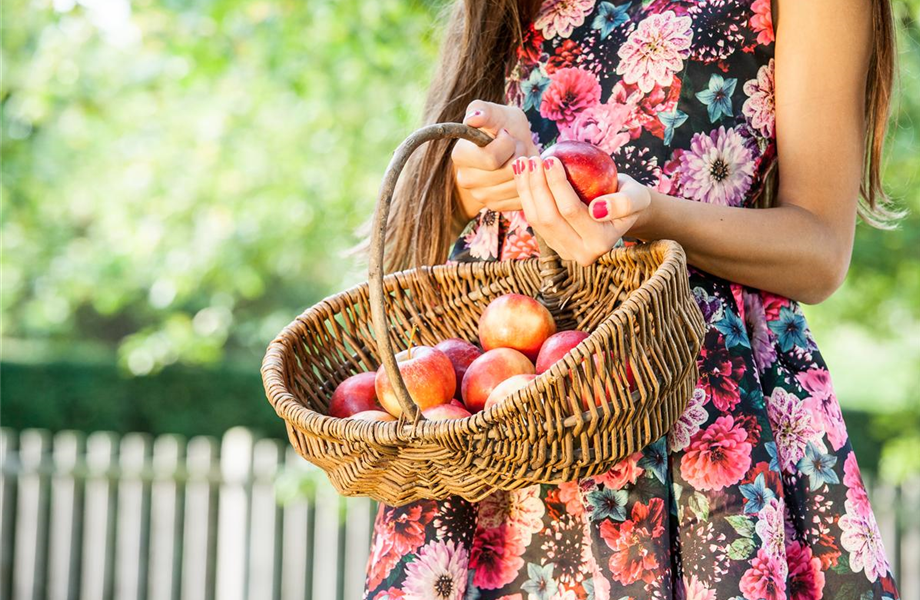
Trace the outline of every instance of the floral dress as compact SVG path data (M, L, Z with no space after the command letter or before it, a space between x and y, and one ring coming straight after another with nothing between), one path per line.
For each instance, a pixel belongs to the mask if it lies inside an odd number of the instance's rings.
M540 600L682 598L695 600L870 599L899 597L825 364L796 301L736 284L690 268L690 286L708 325L699 361L701 375L685 413L668 434L601 475L574 482L496 493L475 505L458 498L415 502L399 508L381 506L376 520L365 597L372 600ZM773 82L773 32L769 0L546 0L528 31L507 76L507 101L526 111L536 143L543 147L568 139L587 141L611 153L621 171L662 192L696 201L754 209L752 199L776 153ZM538 252L532 232L520 212L497 214L485 210L469 224L451 253L452 262L531 258Z

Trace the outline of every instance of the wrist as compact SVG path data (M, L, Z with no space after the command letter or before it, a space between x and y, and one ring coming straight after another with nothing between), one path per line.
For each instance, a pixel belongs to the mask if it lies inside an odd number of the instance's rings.
M635 221L627 233L630 237L634 237L644 241L657 238L653 230L654 224L659 221L655 216L661 202L661 194L653 188L647 186L649 197L649 205L643 210L639 211Z

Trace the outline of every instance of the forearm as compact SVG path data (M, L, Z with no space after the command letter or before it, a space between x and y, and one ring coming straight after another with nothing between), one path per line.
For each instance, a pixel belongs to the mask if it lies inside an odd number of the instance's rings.
M707 204L668 196L652 190L651 205L628 233L640 239L672 239L684 246L689 264L714 275L734 282L779 294L807 303L817 303L828 297L841 283L848 267L852 244L852 236L836 236L832 228L806 209L790 204L767 209L745 209Z

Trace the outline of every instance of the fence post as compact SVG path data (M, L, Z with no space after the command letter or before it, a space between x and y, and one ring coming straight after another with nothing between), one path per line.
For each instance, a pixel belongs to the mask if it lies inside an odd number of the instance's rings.
M364 497L348 498L346 503L347 508L345 528L344 600L355 600L360 599L363 593L366 576L366 567L369 554L369 542L371 534L371 502L369 498Z
M317 600L333 600L340 597L338 593L339 565L338 561L341 541L339 537L340 531L340 504L342 499L323 475L316 492L313 546L315 551L317 545L321 544L322 551L313 553L313 592L312 599Z
M47 476L41 473L49 446L49 437L45 431L31 429L21 432L19 457L20 455L21 473L18 486L13 579L13 596L15 600L37 600L45 598L48 486Z
M268 438L257 440L254 447L253 458L253 481L251 499L250 535L249 546L249 579L247 600L271 600L275 599L276 583L276 561L278 557L277 547L280 534L279 523L279 512L275 498L274 481L278 472L280 449L278 441Z
M216 597L220 600L244 600L246 589L248 500L247 486L249 482L253 440L250 432L245 429L237 427L227 431L222 439L220 460L223 483L221 487L218 520L216 591Z
M915 477L904 482L901 489L901 501L900 528L902 532L901 539L899 590L903 599L920 598L920 516L917 511L920 507L920 477Z
M119 455L120 477L118 485L115 568L115 600L133 600L141 598L146 587L147 545L149 530L148 496L150 487L143 479L145 468L149 468L150 439L146 434L130 433L122 438Z
M16 445L16 435L12 430L5 428L0 428L0 488L0 600L10 600L12 593L11 586L12 564L15 521L15 495L17 490L16 481L18 469L18 456L15 451Z
M211 438L201 436L190 439L187 447L186 466L188 477L185 490L184 536L183 535L181 600L210 600L214 598L214 558L216 551L216 481L211 481L218 475L216 468L217 451L216 442Z
M48 581L48 597L52 600L70 600L76 597L78 564L82 519L82 486L77 485L75 470L79 456L83 450L83 438L81 434L71 431L62 431L55 435L53 441L53 464L54 470L51 482L51 504Z
M86 446L86 460L87 476L85 485L81 579L80 598L107 600L112 596L115 508L115 485L110 478L110 472L115 462L117 439L114 434L107 432L95 432L88 436Z
M312 491L303 497L286 504L283 509L282 548L281 595L282 600L303 600L311 597L307 595L311 585L312 549L312 538L313 520L311 516L314 498ZM286 450L285 459L285 469L304 475L310 465L298 455L294 448L289 446Z
M181 489L176 479L179 474L178 469L183 451L183 440L179 436L163 435L156 439L153 446L152 469L153 481L151 486L150 525L149 583L148 594L149 600L172 600L178 593L179 573L178 552L182 520L181 507Z

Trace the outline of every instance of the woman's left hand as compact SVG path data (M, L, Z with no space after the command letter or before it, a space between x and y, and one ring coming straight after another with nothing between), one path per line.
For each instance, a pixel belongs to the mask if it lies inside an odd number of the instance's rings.
M517 189L526 219L536 233L565 260L573 260L583 266L591 265L601 256L609 252L620 238L630 230L647 211L651 201L650 189L626 175L618 174L618 192L595 198L589 206L584 205L568 181L562 163L556 157L548 157L545 161L538 157L521 157L512 164Z

